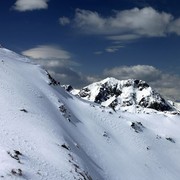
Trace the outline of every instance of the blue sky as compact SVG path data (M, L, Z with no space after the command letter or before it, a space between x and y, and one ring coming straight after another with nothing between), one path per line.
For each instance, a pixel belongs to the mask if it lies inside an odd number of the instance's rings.
M180 100L180 24L180 10L179 12L180 2L176 0L84 0L8 0L2 0L0 3L0 43L4 46L14 51L33 58L52 73L59 80L64 84L71 84L75 87L81 87L95 81L111 76L121 79L133 78L145 80L165 96Z

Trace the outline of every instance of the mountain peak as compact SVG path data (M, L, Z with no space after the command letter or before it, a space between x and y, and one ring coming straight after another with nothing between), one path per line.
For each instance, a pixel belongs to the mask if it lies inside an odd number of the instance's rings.
M82 98L91 101L98 103L104 106L108 106L113 108L115 110L119 110L119 109L132 112L143 111L148 108L158 111L170 111L174 109L163 97L149 86L145 81L136 79L120 80L116 79L112 77L109 77L101 81L93 83L81 89L77 95Z

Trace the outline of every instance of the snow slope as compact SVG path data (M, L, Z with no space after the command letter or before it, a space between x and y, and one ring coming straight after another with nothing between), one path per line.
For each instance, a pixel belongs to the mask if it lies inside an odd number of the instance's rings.
M154 179L163 180L179 180L180 176L180 116L165 113L157 114L152 113L148 114L141 113L135 114L119 111L115 112L111 108L105 107L79 99L67 92L52 80L48 73L32 62L28 59L4 48L0 48L0 143L0 179L56 180L90 179L97 180L150 180Z

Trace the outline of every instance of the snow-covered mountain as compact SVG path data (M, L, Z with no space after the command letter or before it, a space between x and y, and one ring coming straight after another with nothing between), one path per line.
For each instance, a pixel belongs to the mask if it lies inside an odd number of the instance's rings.
M175 108L158 93L149 86L145 81L139 80L130 79L128 80L121 80L121 81L111 77L98 82L96 82L85 87L78 91L76 89L76 91L71 89L72 94L76 95L82 98L83 99L98 103L106 107L111 107L115 110L120 110L132 112L148 112L153 110L151 109L158 111L175 111Z
M60 87L58 82L46 71L28 59L4 48L0 48L0 138L0 178L7 180L15 179L42 180L71 180L75 179L90 180L150 180L154 179L163 180L179 180L180 176L180 134L179 130L180 126L180 116L162 112L161 114L152 113L148 114L142 113L132 113L120 111L113 111L112 108L102 106L95 103L77 98Z

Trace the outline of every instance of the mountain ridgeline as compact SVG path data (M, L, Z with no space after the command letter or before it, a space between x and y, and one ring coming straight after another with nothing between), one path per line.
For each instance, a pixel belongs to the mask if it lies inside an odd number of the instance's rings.
M159 111L173 111L176 109L158 93L149 86L145 81L139 80L130 79L126 80L118 80L114 78L110 77L112 78L107 78L103 80L89 85L79 90L78 92L74 93L72 89L71 88L72 93L78 96L83 99L95 102L104 106L108 106L113 108L114 110L118 110L120 109L129 111L137 109L136 110L136 111L141 110L145 108L150 108Z

